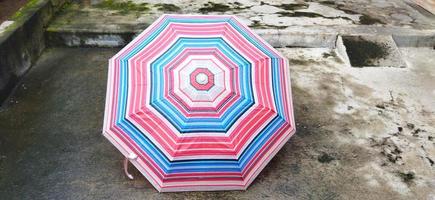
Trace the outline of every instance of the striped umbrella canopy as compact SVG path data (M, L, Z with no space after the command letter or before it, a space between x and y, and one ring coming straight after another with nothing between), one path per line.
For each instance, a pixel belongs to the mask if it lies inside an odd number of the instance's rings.
M295 131L290 83L289 66L285 58L234 16L186 15L163 15L117 54L109 60L109 69L105 115L103 133L121 152L149 181L159 191L237 190L245 190L259 173Z

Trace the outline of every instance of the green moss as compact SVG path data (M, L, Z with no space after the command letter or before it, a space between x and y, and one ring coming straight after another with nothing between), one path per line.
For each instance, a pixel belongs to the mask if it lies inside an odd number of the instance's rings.
M52 20L49 26L48 28L47 26L47 31L51 31L56 30L63 27L63 26L71 24L72 21L78 16L82 16L87 14L89 12L84 11L80 8L80 4L75 2L65 2L59 10L59 14L55 15L55 20Z
M308 4L305 4L292 3L288 4L284 4L278 5L276 6L285 10L293 10L304 9L308 8Z
M14 22L13 23L6 27L2 33L1 32L0 36L3 36L4 33L10 32L14 30L19 27L18 23Z
M230 6L224 4L209 2L203 5L205 6L201 8L199 8L199 12L203 13L203 14L211 12L225 12L229 10L231 10Z
M71 24L72 20L72 18L68 17L62 17L58 18L54 21L51 23L49 27L47 27L47 31L51 31L56 30L59 28L61 28L67 25Z
M39 8L40 4L43 1L39 0L29 0L27 3L10 17L10 20L14 21L11 25L7 26L3 32L4 33L11 32L13 31L22 25L27 19L30 16Z
M349 37L343 36L343 44L345 45L347 54L348 54L352 67L357 67L374 66L377 59L378 60L384 58L388 55L388 47L385 45L366 40L361 37Z
M148 11L149 9L148 4L146 3L136 4L131 1L123 2L117 2L113 0L105 0L103 1L95 6L95 7L103 9L114 10L118 11L121 13L126 14L130 12L139 12Z
M173 4L170 4L162 3L160 4L156 4L156 7L158 7L158 10L166 12L177 12L181 10L181 8Z
M66 12L64 11L79 9L80 7L79 3L71 2L67 2L65 3L64 3L62 7L59 10L59 12Z
M367 25L380 24L385 24L380 20L378 19L365 14L362 14L362 16L360 16L359 20L361 24Z
M41 1L42 0L29 0L26 4L15 13L13 14L15 15L11 16L11 20L16 21L22 20L22 18L32 10L36 9L38 5Z

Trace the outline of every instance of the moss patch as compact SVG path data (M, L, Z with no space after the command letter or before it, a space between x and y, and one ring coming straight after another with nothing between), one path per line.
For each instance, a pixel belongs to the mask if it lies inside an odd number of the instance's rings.
M389 48L384 44L376 43L365 39L361 37L347 37L343 36L343 42L346 48L347 53L352 66L356 67L375 66L376 61L380 59L385 58L388 54Z
M29 0L27 3L10 17L10 20L14 21L14 22L5 28L2 34L7 32L11 32L18 28L19 27L38 9L39 9L40 3L43 1L39 0Z
M156 4L156 8L157 7L159 11L170 12L177 12L181 10L181 8L173 4L170 4L162 3L160 4Z
M68 2L64 3L62 7L59 10L59 12L65 12L63 11L74 10L79 9L80 7L79 3L73 2Z
M123 2L116 2L113 0L105 0L103 1L95 6L95 7L103 9L114 10L118 11L121 13L125 14L133 11L134 12L139 12L148 11L149 9L148 4L146 3L136 4L131 1Z
M362 16L360 16L359 20L361 24L366 25L380 24L384 24L384 22L382 22L382 21L378 19L365 14L362 14Z
M39 0L29 0L26 4L15 13L13 14L15 15L11 16L11 20L16 21L21 20L26 14L27 13L32 10L36 8L38 4L38 3L42 2Z
M227 5L218 3L209 2L203 5L205 6L201 8L199 8L199 12L203 13L216 12L225 12L231 9L231 7Z

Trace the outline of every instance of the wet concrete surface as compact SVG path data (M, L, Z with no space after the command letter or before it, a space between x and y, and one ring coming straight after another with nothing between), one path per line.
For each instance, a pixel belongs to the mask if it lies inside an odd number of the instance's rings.
M58 48L47 50L25 78L0 112L0 197L6 199L411 199L429 199L434 197L435 176L434 167L429 160L435 160L434 129L435 121L428 116L433 116L435 110L432 105L434 69L430 67L431 60L409 61L409 68L348 68L330 49L279 49L290 59L297 126L296 133L246 191L159 193L135 170L136 179L132 181L125 177L122 170L122 156L101 134L103 118L107 69L107 60L120 49L78 48ZM412 49L404 52L407 58L434 57L434 50L421 51ZM388 74L401 78L402 82L387 81L382 76ZM410 81L406 77L421 78L419 82L405 86L403 82ZM411 90L417 93L409 96L405 93ZM419 91L431 91L423 94Z

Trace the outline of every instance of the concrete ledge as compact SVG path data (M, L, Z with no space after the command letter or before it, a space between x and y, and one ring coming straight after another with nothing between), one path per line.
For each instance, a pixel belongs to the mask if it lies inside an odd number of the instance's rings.
M285 29L254 29L254 31L260 35L274 47L316 47L335 48L336 40L338 35L379 35L392 36L399 47L431 47L435 46L435 30L421 30L398 27L388 27L359 25L357 26L299 26L289 27ZM67 27L50 26L47 30L47 34L48 44L52 46L87 47L121 47L125 45L139 33L147 27L147 24L133 25L120 25L114 24L108 25L94 24L87 24L82 28L65 26Z
M13 17L9 25L0 30L0 103L4 101L13 89L20 79L28 70L41 54L45 46L44 32L46 27L54 12L58 10L63 5L66 0L30 0L27 4L18 11Z

